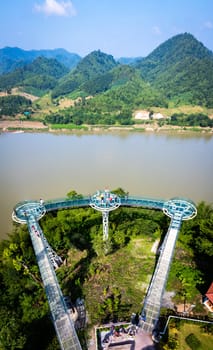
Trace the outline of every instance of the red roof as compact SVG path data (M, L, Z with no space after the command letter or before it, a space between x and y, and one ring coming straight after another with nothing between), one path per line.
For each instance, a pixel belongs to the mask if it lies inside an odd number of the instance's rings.
M213 303L213 282L212 282L207 292L206 293L207 298Z

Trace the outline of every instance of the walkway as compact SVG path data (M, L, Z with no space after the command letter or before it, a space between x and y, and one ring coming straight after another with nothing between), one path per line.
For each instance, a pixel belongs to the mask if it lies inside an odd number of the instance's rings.
M27 201L17 204L12 215L13 220L22 224L27 224L46 293L51 311L53 321L59 341L62 350L81 350L81 346L76 333L73 320L71 319L64 300L54 269L54 261L57 265L59 258L51 249L38 223L39 220L44 216L46 212L61 209L87 207L91 205L92 201L92 197L83 197L74 199L65 198L57 200L47 201ZM161 253L151 282L146 296L143 309L141 315L141 326L142 330L148 333L154 333L159 316L162 298L175 246L182 220L192 219L197 214L196 209L192 202L180 199L172 199L168 201L155 199L128 196L120 198L119 205L129 207L141 207L161 210L171 218L171 223L161 249Z
M196 215L197 211L193 204L187 201L178 199L174 199L165 203L163 209L164 213L171 217L171 222L168 231L161 248L161 253L150 284L145 300L141 315L141 320L140 325L143 330L149 333L155 333L156 328L160 312L161 304L165 288L170 267L172 259L174 252L176 242L182 221L183 220L187 220L192 218Z
M27 223L33 246L39 268L44 286L48 301L53 321L59 342L62 350L82 350L81 346L75 330L74 324L67 309L55 272L54 267L49 255L49 246L38 223L36 216L40 216L42 211L44 213L44 208L35 202L26 205L22 204L16 207L16 215L18 216L13 215L13 219L17 219L15 221L23 223Z

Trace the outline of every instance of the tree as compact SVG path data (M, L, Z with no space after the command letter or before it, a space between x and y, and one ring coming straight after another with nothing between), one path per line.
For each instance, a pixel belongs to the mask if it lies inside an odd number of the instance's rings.
M121 197L123 197L128 196L129 192L127 192L123 189L120 187L119 188L112 190L112 193L116 194Z
M78 194L75 190L72 190L67 193L67 197L70 199L82 199L83 197L83 195L82 194Z
M23 349L27 339L22 330L23 325L18 314L14 311L9 311L7 307L0 307L0 349L4 350L11 349L9 350Z

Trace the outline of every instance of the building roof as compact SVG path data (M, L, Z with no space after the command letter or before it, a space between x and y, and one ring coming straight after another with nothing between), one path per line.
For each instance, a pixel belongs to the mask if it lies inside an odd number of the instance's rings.
M213 282L212 282L207 292L206 293L207 298L213 303Z

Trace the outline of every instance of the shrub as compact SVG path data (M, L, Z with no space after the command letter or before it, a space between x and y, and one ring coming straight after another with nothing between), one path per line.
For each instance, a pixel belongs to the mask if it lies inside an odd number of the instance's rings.
M196 337L193 333L192 333L188 335L185 339L186 342L189 347L193 350L197 350L201 349L201 343Z

